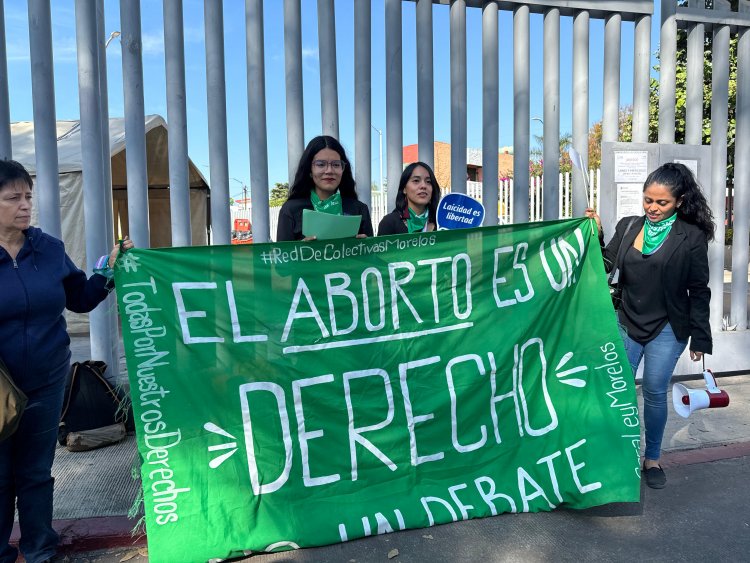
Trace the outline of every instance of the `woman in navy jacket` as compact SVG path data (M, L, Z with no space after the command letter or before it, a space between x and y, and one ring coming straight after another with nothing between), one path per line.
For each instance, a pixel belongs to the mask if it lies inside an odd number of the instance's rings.
M643 470L647 485L652 488L664 488L667 479L659 463L661 443L667 418L667 390L676 362L688 344L692 361L699 361L704 355L712 353L712 338L709 323L710 290L708 286L709 272L707 250L715 229L710 208L690 170L682 164L668 163L651 173L644 184L643 205L645 217L624 217L617 225L613 238L603 251L607 271L618 270L623 299L617 313L628 358L634 374L643 358L644 366L642 389L644 400L644 420L646 441ZM587 216L595 218L601 227L598 216L589 208Z
M51 474L66 377L70 367L69 339L63 314L64 308L79 313L91 312L111 291L111 278L97 273L87 280L86 274L75 266L65 252L63 243L30 225L31 213L32 180L23 166L14 161L0 161L0 285L2 292L0 303L0 356L17 385L29 398L17 431L0 445L0 563L15 562L18 551L8 543L13 526L16 503L21 527L20 547L27 561L34 563L48 560L55 555L58 538L52 527L53 478ZM117 245L108 258L102 257L109 265L101 270L109 275L118 251ZM132 241L124 240L123 248L132 248Z
M350 164L343 147L335 138L328 136L317 136L310 141L302 155L290 190L288 199L281 208L277 228L276 242L302 240L302 219L304 208L332 214L345 215L360 215L361 219L358 237L373 236L373 230L368 206L358 200Z

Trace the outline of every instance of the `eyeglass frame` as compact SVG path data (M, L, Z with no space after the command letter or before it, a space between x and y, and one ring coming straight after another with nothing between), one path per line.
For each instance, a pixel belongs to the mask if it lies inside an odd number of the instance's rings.
M330 166L331 170L335 172L342 173L346 168L346 162L342 160L327 160L317 159L312 161L311 167L320 171L325 171ZM333 163L338 163L341 167L337 169Z

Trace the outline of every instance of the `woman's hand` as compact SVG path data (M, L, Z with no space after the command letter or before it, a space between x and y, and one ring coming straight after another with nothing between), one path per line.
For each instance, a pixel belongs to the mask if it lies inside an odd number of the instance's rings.
M585 211L585 216L588 218L594 219L596 222L599 231L603 230L602 229L601 221L599 216L593 208L587 208Z
M318 239L317 238L316 236L307 236L309 237L305 237L301 240L304 242L314 241Z
M134 248L134 243L129 238L126 234L123 238L121 243L115 244L109 256L108 263L109 268L113 268L121 247L125 251Z
M692 361L700 361L703 357L703 352L696 351L690 350L690 356Z
M355 238L362 239L367 238L367 235L365 234L357 234Z

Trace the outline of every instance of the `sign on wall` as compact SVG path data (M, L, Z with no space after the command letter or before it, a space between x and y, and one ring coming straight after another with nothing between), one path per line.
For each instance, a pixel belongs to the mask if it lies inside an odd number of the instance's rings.
M561 505L577 508L639 499L639 421L634 385L611 306L596 235L589 219L362 239L130 251L118 261L116 277L137 431L151 561L194 561L341 542L370 535L510 512L547 511Z

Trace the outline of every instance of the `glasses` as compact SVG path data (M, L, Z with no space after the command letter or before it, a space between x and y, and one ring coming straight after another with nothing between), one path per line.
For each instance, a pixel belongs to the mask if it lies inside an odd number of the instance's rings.
M333 160L329 161L323 160L314 160L312 163L313 168L318 171L322 171L326 170L329 165L334 172L339 173L343 172L345 168L346 163L341 160Z

